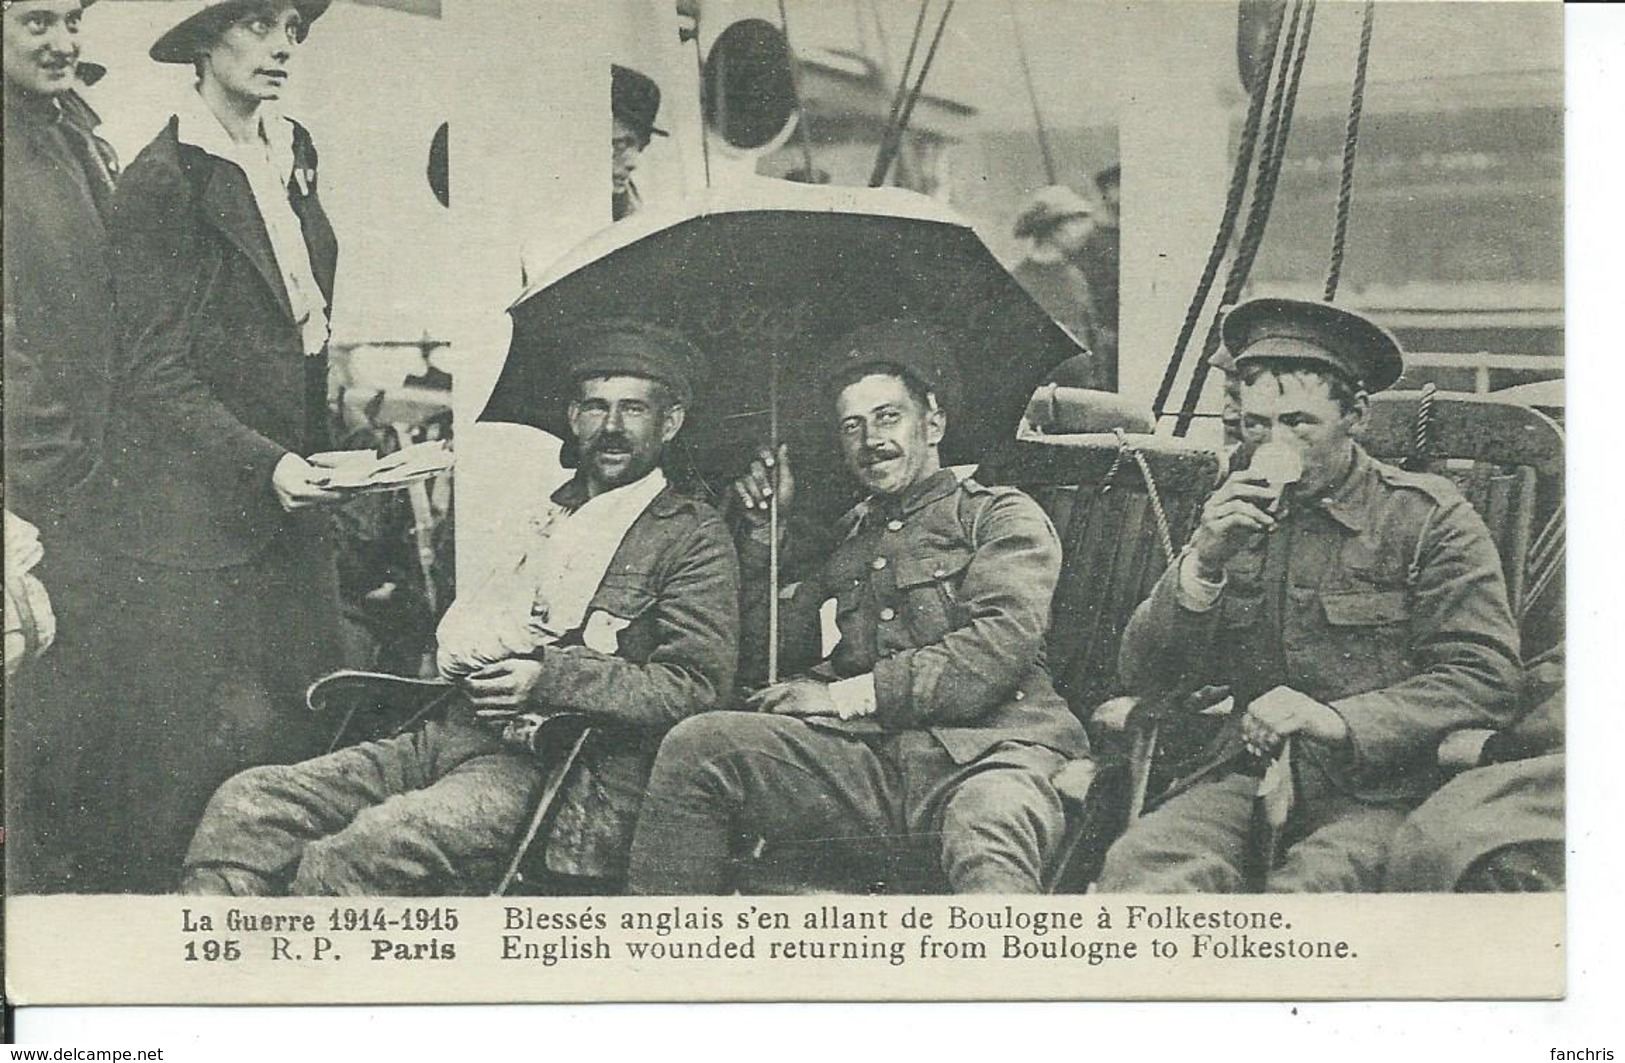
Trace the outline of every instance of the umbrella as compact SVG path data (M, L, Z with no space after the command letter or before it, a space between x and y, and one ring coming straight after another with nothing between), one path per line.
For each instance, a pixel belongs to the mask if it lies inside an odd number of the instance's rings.
M678 329L696 343L708 360L683 432L681 457L667 471L692 477L718 497L778 422L793 451L800 493L811 509L849 499L818 379L821 356L839 336L861 325L898 318L916 318L946 331L958 343L963 404L951 412L942 454L946 464L977 463L1011 439L1034 388L1053 366L1082 349L1008 274L965 221L933 199L903 189L815 186L764 180L708 193L681 206L642 212L599 232L561 257L510 309L514 327L509 356L481 419L529 424L563 438L568 379L562 371L565 337L573 323L603 316L638 317Z

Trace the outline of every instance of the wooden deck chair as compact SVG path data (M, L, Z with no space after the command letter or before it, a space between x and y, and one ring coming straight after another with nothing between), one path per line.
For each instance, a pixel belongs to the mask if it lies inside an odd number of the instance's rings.
M311 685L305 697L310 711L336 721L329 751L406 734L442 714L456 696L456 688L442 679L424 679L351 670L332 673ZM534 808L516 839L513 854L492 892L499 896L528 891L548 881L538 844L556 810L559 795L593 730L579 714L563 713L544 718L529 732L530 747L547 768Z
M1156 724L1131 728L1125 741L1125 717L1132 708L1139 720L1151 716L1151 702L1127 703L1117 677L1118 650L1127 623L1195 526L1201 507L1217 481L1220 464L1216 453L1178 439L1119 433L1066 435L1021 444L998 466L994 480L1023 487L1043 504L1056 524L1063 544L1063 568L1053 604L1047 661L1058 688L1091 733L1097 752L1094 760L1074 762L1055 780L1068 807L1068 831L1048 884L1055 892L1080 891L1095 877L1106 848L1145 799L1156 741Z
M1430 390L1383 393L1372 398L1370 423L1364 442L1372 456L1412 469L1440 474L1454 481L1485 522L1501 556L1514 615L1523 623L1543 604L1544 596L1559 591L1563 544L1564 435L1554 420L1534 409L1482 396ZM1525 646L1526 657L1546 646Z

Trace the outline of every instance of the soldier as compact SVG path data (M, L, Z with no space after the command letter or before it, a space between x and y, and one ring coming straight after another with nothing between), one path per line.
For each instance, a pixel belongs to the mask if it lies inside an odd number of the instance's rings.
M1102 890L1148 892L1268 890L1361 892L1378 889L1390 841L1406 814L1442 783L1435 759L1441 739L1459 729L1503 725L1513 712L1518 680L1518 643L1498 554L1482 521L1453 486L1439 477L1405 472L1370 458L1356 440L1368 419L1368 395L1394 384L1402 372L1402 353L1393 336L1361 316L1323 303L1258 298L1231 311L1222 330L1239 384L1240 413L1247 446L1278 444L1297 454L1300 476L1286 488L1248 470L1245 459L1211 497L1188 547L1137 610L1123 640L1121 670L1129 689L1228 685L1234 700L1232 756L1215 756L1216 771L1138 820L1108 852L1100 883ZM1263 759L1272 756L1284 801L1265 800L1255 817Z
M707 506L677 494L665 481L659 462L691 407L695 351L677 334L638 322L613 320L589 325L575 334L571 373L578 386L567 417L581 454L578 474L557 491L513 560L452 605L438 631L440 672L460 693L446 717L412 733L347 749L296 765L255 767L232 778L215 793L187 855L183 892L212 894L387 895L488 892L511 853L542 776L541 764L523 741L527 715L578 712L594 726L578 769L568 777L545 841L546 867L569 887L613 888L621 878L643 787L662 733L677 720L720 703L731 691L737 647L738 565L721 519Z
M119 816L113 779L128 750L108 719L105 681L105 499L108 479L105 442L111 400L115 341L114 300L107 229L117 161L110 146L94 134L97 116L78 94L81 19L92 0L6 0L0 8L3 31L4 109L4 261L5 499L8 512L37 527L43 555L33 573L48 591L57 623L57 643L8 690L9 843L11 888L17 892L104 891L117 880L106 864L108 825Z
M837 348L829 393L845 463L868 497L840 522L840 542L787 602L780 646L789 680L759 689L746 703L754 712L709 713L683 722L662 744L634 842L630 887L638 893L705 894L725 890L731 841L741 831L779 842L816 844L822 856L852 859L849 869L884 873L884 855L905 835L933 837L942 875L956 892L1036 892L1065 822L1052 779L1068 760L1089 751L1083 730L1051 684L1042 655L1062 552L1055 531L1037 503L1013 488L990 488L940 463L939 448L957 400L951 350L944 336L916 323L894 322L860 329ZM740 533L746 668L760 664L768 595L766 509L776 476L780 507L788 510L795 493L787 452L763 454L735 487L745 515Z

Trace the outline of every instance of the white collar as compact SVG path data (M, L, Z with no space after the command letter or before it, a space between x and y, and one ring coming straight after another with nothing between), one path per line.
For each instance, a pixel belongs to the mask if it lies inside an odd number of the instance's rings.
M243 146L234 140L195 87L185 91L176 112L178 141L200 149L223 160L237 163L242 156ZM262 107L258 118L260 139L270 148L272 158L278 160L279 167L291 172L293 161L293 119Z

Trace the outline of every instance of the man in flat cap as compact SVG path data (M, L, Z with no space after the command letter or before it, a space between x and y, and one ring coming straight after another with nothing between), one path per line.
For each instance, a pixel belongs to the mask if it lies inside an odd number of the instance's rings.
M846 466L868 497L841 520L837 545L785 602L780 644L782 670L793 678L757 689L744 712L708 713L679 724L662 744L633 846L630 888L648 894L712 894L728 889L733 842L741 833L810 853L823 869L895 882L889 858L907 848L905 838L923 841L944 885L957 892L1037 893L1065 824L1052 779L1069 760L1088 753L1084 731L1053 687L1042 657L1061 554L1056 533L1037 503L1013 488L981 486L963 470L942 467L938 450L958 399L953 353L943 335L910 321L860 328L834 350L828 397ZM763 453L735 487L743 517L739 541L745 585L742 667L762 682L769 594L767 504L776 482L782 512L796 494L787 452Z
M91 71L80 62L82 19L92 0L8 0L0 5L4 84L4 406L5 500L8 513L37 528L41 558L32 573L46 588L58 624L52 649L8 685L7 766L11 777L7 845L11 889L20 892L104 891L115 879L104 841L116 813L105 782L127 752L105 718L105 502L108 480L105 442L111 404L115 343L114 298L107 230L117 166L113 149L94 132L99 119L77 91Z
M196 893L428 895L488 892L511 856L544 775L536 757L520 740L537 715L579 712L593 727L579 765L567 778L544 842L546 866L564 887L614 888L625 875L626 855L645 782L662 734L678 720L721 704L731 693L738 638L738 564L725 527L713 509L675 493L659 468L663 450L680 431L691 399L697 353L682 336L638 321L613 320L590 324L573 336L575 393L567 418L580 455L577 475L552 495L514 555L452 604L438 631L438 671L458 692L445 718L398 737L345 749L298 765L251 768L224 784L212 800L187 855L183 891Z
M1095 294L1082 257L1095 227L1095 205L1074 190L1062 185L1051 185L1037 191L1018 216L1012 233L1030 242L1025 255L1011 270L1012 275L1043 309L1074 336L1091 353L1080 357L1088 366L1087 381L1078 386L1110 390L1115 380L1104 372L1099 355L1103 339Z
M1190 543L1137 610L1123 638L1120 672L1131 690L1228 686L1235 706L1211 771L1134 823L1107 854L1100 887L1119 892L1372 891L1379 888L1389 844L1406 815L1443 782L1436 761L1440 740L1459 729L1502 726L1513 713L1519 674L1519 643L1497 552L1482 521L1448 480L1395 468L1369 457L1357 440L1368 419L1368 395L1392 385L1402 372L1402 354L1393 336L1360 315L1322 303L1260 298L1235 308L1222 329L1238 383L1244 447L1232 473L1210 498Z
M612 177L613 185L612 218L617 222L641 209L642 200L632 176L653 136L666 136L667 132L657 126L661 97L660 89L654 80L640 71L612 63Z

